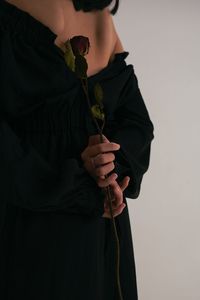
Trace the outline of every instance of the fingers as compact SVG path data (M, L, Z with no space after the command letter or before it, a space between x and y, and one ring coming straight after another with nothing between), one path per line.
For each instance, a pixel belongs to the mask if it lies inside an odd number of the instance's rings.
M130 181L130 177L128 176L124 177L123 180L119 183L120 189L121 187L122 192L126 189Z
M105 154L100 154L95 157L92 158L92 162L94 170L94 175L98 177L107 175L109 173L113 170L114 170L115 166L113 162L115 159L115 155L112 153L107 153Z
M96 156L93 157L94 163L96 167L100 166L101 165L106 164L115 160L115 156L114 153L110 152L106 153L101 153Z
M112 192L115 199L115 204L116 206L121 204L123 201L123 194L121 189L119 185L116 180L114 182L113 180L110 184L111 188L112 188Z
M123 194L120 188L120 187L116 181L115 181L110 184L110 185L112 188L112 193L110 194L113 194L114 201L111 203L112 205L113 216L117 216L120 212L121 213L125 206L124 207L123 198ZM106 199L105 198L104 205L104 209L105 211L103 216L112 218L111 217L108 200Z
M100 134L96 134L98 135L93 135L89 136L88 145L91 146L97 144L101 143L100 142ZM102 135L103 139L103 142L108 142L106 143L110 142L105 135Z
M113 162L106 164L99 167L96 167L94 171L97 177L98 176L104 176L111 172L113 169L114 171L115 166Z
M105 135L102 135L103 139L103 143L100 143L100 134L96 134L98 135L93 135L89 137L89 141L88 145L80 155L83 162L84 167L95 180L100 176L104 176L111 172L115 167L114 163L112 162L115 160L115 156L113 152L118 150L120 149L120 145L115 143L110 142L106 137Z
M123 202L121 205L116 208L113 208L112 206L113 217L115 217L121 214L123 210L126 206L125 202L124 204ZM105 211L103 215L101 216L107 218L111 218L110 212L108 208L107 210L105 206L104 209L105 207Z
M111 175L106 178L104 177L106 176L99 176L96 181L97 181L98 186L104 188L102 187L107 187L109 185L114 181L115 181L118 176L116 173L112 173Z
M112 142L108 142L110 143L99 143L95 145L90 146L88 150L88 155L91 156L96 156L101 153L116 151L120 149L120 145Z
M131 177L127 176L118 184L116 181L111 182L110 186L112 187L112 193L111 193L115 200L112 203L113 218L114 217L115 217L120 214L121 214L126 205L127 204L123 203L123 192L127 187L129 183ZM104 205L104 212L103 217L110 218L111 218L110 210L109 205L107 200L105 200Z
M95 177L104 176L111 172L113 169L114 171L115 166L113 161L115 160L115 156L112 152L104 153L99 153L95 156L93 156L93 154L99 152L98 148L100 144L95 146L87 147L81 155L85 167L89 172L89 173ZM109 147L109 151L111 148L114 149L120 148L118 146L114 145L114 146L111 143L107 144ZM92 147L96 147L95 149Z
M120 145L113 143L100 143L95 145L89 146L87 146L81 154L81 157L84 162L87 163L88 160L91 160L91 158L95 158L95 160L98 159L98 161L102 161L109 160L110 158L110 153L109 154L109 158L108 160L107 156L102 156L102 154L106 153L108 156L108 152L110 152L116 151L120 149ZM95 157L99 156L98 157L98 158Z

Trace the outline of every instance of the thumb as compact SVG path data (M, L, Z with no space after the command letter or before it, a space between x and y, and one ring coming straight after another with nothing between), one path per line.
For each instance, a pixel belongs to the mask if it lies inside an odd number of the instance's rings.
M100 135L101 134L96 134L98 135L93 135L89 136L88 145L90 146L98 144L101 142ZM102 134L104 144L105 142L109 142L109 141L104 134L103 136Z

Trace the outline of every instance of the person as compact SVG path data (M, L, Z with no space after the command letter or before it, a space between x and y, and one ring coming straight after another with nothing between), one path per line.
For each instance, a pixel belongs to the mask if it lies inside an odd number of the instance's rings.
M0 169L0 298L8 300L18 298L22 299L75 300L81 299L102 300L117 299L115 276L115 246L111 224L111 219L103 188L110 185L113 196L112 206L120 243L120 277L123 300L138 299L134 254L126 196L135 200L139 195L143 176L149 167L151 143L154 137L154 127L139 88L133 65L127 65L125 59L129 54L123 47L114 25L112 17L118 10L119 1L116 1L114 8L110 11L111 0L42 0L0 0ZM61 51L65 41L75 35L83 35L88 37L92 46L86 58L88 62L88 86L91 95L95 84L100 81L104 92L104 104L106 115L106 125L104 131L104 142L100 143L96 129L90 117L80 81L72 71L66 67Z

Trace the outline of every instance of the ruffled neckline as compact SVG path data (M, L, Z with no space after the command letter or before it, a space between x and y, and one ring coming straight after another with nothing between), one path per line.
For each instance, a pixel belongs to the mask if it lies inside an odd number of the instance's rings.
M29 41L36 43L48 43L48 45L60 55L64 55L62 51L54 42L57 36L50 28L26 11L23 10L15 5L8 2L4 0L0 0L0 27L4 30L11 30L19 34L24 34ZM124 60L129 54L128 50L119 53L115 53L113 60L106 65L106 66L96 73L88 77L88 81L92 81L104 75L113 68L117 67L118 63L122 62L126 64ZM72 75L76 77L75 73L65 64L68 70Z

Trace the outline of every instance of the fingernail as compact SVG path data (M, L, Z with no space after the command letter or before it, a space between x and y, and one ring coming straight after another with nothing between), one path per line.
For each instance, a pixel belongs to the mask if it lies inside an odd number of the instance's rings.
M113 141L113 145L115 145L119 147L120 147L120 144L114 143Z
M113 177L116 178L118 177L118 174L114 173Z

